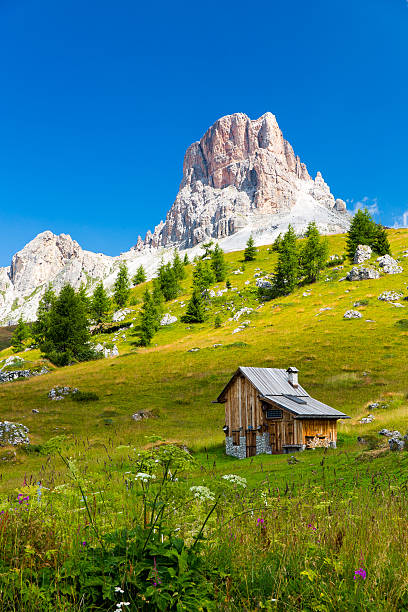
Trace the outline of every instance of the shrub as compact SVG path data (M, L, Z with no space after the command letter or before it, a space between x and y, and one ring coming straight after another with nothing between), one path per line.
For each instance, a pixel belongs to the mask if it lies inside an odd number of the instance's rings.
M99 396L94 392L89 392L77 391L76 393L72 394L72 399L75 401L80 402L97 401L99 400Z

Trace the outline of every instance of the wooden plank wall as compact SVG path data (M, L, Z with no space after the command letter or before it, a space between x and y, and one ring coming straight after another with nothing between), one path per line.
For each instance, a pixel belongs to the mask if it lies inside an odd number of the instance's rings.
M302 421L303 425L303 443L305 443L306 436L324 436L328 438L333 441L337 441L337 421L333 419L305 419Z
M267 420L262 409L262 403L259 399L257 389L243 376L237 376L226 392L225 412L226 422L229 428L230 435L242 427L240 436L244 436L250 425L255 429L260 425L267 425L270 432L272 423L276 432L280 432L281 444L305 444L305 436L323 435L333 441L337 441L337 429L335 420L321 419L295 419L293 414L288 411L283 410L283 419ZM293 436L291 433L289 424L293 424ZM281 409L277 404L276 408Z
M255 430L263 421L263 415L261 402L258 398L258 390L244 377L237 377L226 392L225 412L226 422L231 432L242 427L242 436L251 424Z

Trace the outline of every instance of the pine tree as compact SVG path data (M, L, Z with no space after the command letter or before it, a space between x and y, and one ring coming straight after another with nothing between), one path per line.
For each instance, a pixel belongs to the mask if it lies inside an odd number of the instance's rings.
M165 301L169 301L176 298L180 291L180 286L174 270L170 263L164 264L163 260L158 271L158 280L162 294L163 294Z
M227 278L225 285L226 283L226 287L228 290L231 289L231 281L228 279Z
M140 265L137 270L132 280L133 285L138 285L146 281L146 274L143 266L141 265Z
M158 328L157 323L157 309L152 295L146 287L146 289L143 298L143 304L141 308L139 320L140 334L140 343L142 346L146 346L150 345L152 339Z
M207 261L199 260L193 272L193 287L200 291L200 293L209 288L215 281L215 276L212 268Z
M220 314L217 314L214 321L214 327L216 328L220 328L222 323L222 320Z
M111 301L107 294L105 290L102 281L97 286L92 296L90 312L96 323L99 324L105 321L110 310L111 306Z
M388 254L391 255L391 249L386 230L383 225L377 224L375 240L372 246L373 250L380 256Z
M256 249L252 235L251 235L248 240L246 244L246 247L244 253L244 260L247 261L254 261L256 258L256 253L257 253Z
M224 253L220 247L218 243L217 243L211 255L211 266L214 272L216 282L220 282L224 281L226 277L227 267L225 260Z
M210 241L201 245L201 246L204 250L205 251L203 256L202 257L202 258L206 258L211 256L212 250L213 241L212 240Z
M272 246L272 251L275 252L279 252L282 241L282 235L283 234L279 233Z
M300 264L301 272L304 276L307 283L312 283L318 280L321 271L324 267L328 256L328 244L326 239L321 239L321 237L315 222L310 222L306 232L306 240L300 254Z
M187 253L186 252L183 260L184 267L185 266L186 266L190 263L189 260Z
M114 284L114 300L119 308L123 308L127 303L129 298L130 292L130 286L128 272L128 268L126 264L122 263L119 268L118 274Z
M83 302L81 298L68 283L62 289L59 295L52 305L49 315L47 328L44 341L40 348L48 357L52 361L58 365L65 365L69 363L74 359L82 360L90 358L93 354L89 346L89 323Z
M359 244L371 246L373 248L375 244L377 235L377 226L367 209L363 210L358 210L354 216L347 234L346 247L347 254L351 262L353 262L356 249Z
M27 324L20 315L16 329L14 331L11 341L11 346L13 347L13 351L17 352L21 351L24 347L24 343L31 335L29 326Z
M81 283L81 285L77 293L78 296L81 300L83 304L86 313L89 315L91 311L91 300L89 296L88 296L86 292L86 288L84 283Z
M164 311L164 297L162 292L160 286L159 280L157 278L153 280L153 286L152 297L156 313L156 332L160 325L160 320L162 315Z
M40 345L44 342L49 325L49 315L56 298L55 294L51 287L49 286L41 298L37 311L37 320L33 323L32 330L32 335L36 343Z
M187 305L185 315L181 316L181 321L188 323L200 323L204 322L206 317L204 309L204 303L203 298L200 291L197 288L193 290L193 293Z
M296 235L291 225L289 225L288 230L283 237L281 247L279 252L277 265L274 278L273 287L273 292L275 296L281 296L290 294L294 289L298 281L299 273L299 267Z
M178 282L184 279L186 274L185 271L183 262L180 257L179 253L175 248L174 253L173 260L173 264L172 268L175 275L176 281Z

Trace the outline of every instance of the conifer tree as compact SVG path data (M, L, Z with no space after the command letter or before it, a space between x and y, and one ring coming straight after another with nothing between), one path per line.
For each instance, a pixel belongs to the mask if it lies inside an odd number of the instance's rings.
M156 331L159 327L160 319L164 311L164 297L162 292L160 286L159 280L157 278L153 280L153 286L152 297L155 309L156 309Z
M91 300L89 296L88 296L86 292L86 288L84 283L81 283L81 285L77 293L78 297L81 299L86 313L90 315L91 307Z
M125 263L121 263L117 277L114 284L114 300L119 308L123 308L127 303L129 298L130 292L130 286L128 272L128 268Z
M212 250L213 240L211 240L206 243L203 243L201 246L204 250L205 251L203 256L201 257L203 258L210 257L212 252Z
M105 290L102 282L100 282L95 289L92 297L90 311L92 316L97 324L99 324L105 321L110 310L111 306L111 301L107 294Z
M375 244L377 235L377 226L367 209L363 210L359 209L354 216L347 233L346 248L347 254L350 260L353 261L356 249L359 244L368 245L373 248Z
M220 282L224 281L226 277L227 267L225 260L224 253L220 247L218 243L217 243L211 254L211 266L214 272L216 282Z
M210 287L215 281L215 276L211 265L206 261L199 260L193 272L193 287L202 292Z
M299 267L296 235L291 225L289 225L288 230L283 237L279 253L278 260L273 283L273 292L275 296L282 296L290 294L294 289L298 281L299 273Z
M93 357L93 353L89 346L89 323L83 302L81 298L68 283L62 289L59 295L53 303L49 313L48 326L45 335L44 341L40 347L43 352L47 355L49 359L58 365L66 365L74 359L83 360Z
M140 265L137 270L132 280L133 285L138 285L146 281L146 274L143 266L141 265Z
M244 260L247 261L254 261L256 258L256 249L252 235L251 235L248 240L246 244L246 247L244 251Z
M274 252L279 252L281 243L282 243L282 235L280 232L273 243L272 248L273 253Z
M300 254L300 266L301 272L304 276L307 283L312 283L318 280L321 271L324 267L328 256L328 244L326 239L322 239L315 222L310 222L306 232L306 240Z
M226 287L228 290L231 289L231 281L228 279L227 278L225 285L226 283Z
M143 346L149 346L153 337L158 328L157 315L157 309L152 295L146 287L146 289L143 298L143 303L141 308L139 320L140 334L140 344Z
M170 262L166 264L162 261L158 271L158 280L162 294L163 294L165 301L169 301L176 298L180 291L180 286L174 270Z
M50 285L40 300L37 312L37 320L33 323L32 330L32 335L36 343L40 345L45 341L45 339L49 324L49 317L51 309L56 299L55 294Z
M391 255L391 249L386 230L383 225L377 224L375 240L372 246L374 251L380 256L388 254Z
M17 352L21 351L24 347L24 343L31 335L29 326L27 324L20 315L16 329L14 331L11 341L11 346L13 347L13 351Z
M190 263L189 260L187 253L185 253L183 261L184 266L188 265Z
M222 320L220 314L217 314L214 321L214 327L216 328L220 328L222 323Z
M178 282L184 279L186 274L185 271L183 262L180 257L179 253L175 248L174 253L173 260L173 264L172 268L175 275L176 281Z
M187 305L185 314L181 317L181 321L188 323L200 323L204 322L206 317L204 307L204 303L203 298L199 289L195 288L191 297Z

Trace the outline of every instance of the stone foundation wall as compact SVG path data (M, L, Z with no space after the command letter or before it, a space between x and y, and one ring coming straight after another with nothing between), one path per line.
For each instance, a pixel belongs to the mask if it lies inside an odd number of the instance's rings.
M246 436L240 436L240 442L239 446L233 444L233 438L228 436L227 436L225 440L226 450L226 454L234 457L240 459L246 458Z
M258 435L256 437L256 454L272 454L272 449L270 445L269 438L269 433L267 432L262 433L264 434Z

